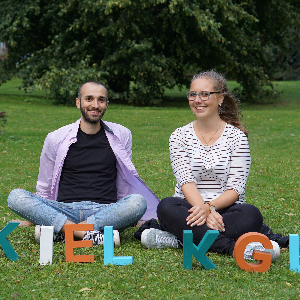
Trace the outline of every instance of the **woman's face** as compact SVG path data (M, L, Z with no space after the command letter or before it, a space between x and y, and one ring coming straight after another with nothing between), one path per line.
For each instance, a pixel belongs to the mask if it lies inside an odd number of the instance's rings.
M219 106L222 102L225 97L221 94L210 94L208 100L204 101L199 98L197 95L195 101L189 101L190 108L197 118L209 118L213 116L219 115ZM192 81L190 88L190 92L194 92L198 93L203 92L219 92L214 88L212 80L204 78L199 78Z

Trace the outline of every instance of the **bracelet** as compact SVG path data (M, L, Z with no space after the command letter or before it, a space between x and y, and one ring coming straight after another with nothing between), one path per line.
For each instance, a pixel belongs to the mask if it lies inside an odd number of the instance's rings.
M207 204L208 204L210 208L210 212L212 212L216 211L216 207L210 202L207 202Z

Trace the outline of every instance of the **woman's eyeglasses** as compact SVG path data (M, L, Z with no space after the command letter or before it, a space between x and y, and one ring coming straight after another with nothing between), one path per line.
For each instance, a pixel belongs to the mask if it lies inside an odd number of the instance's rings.
M209 92L203 91L199 93L193 92L188 92L186 93L187 97L187 98L189 101L193 101L195 100L198 95L199 97L202 101L206 101L210 99L209 98L210 94L215 94L220 93L222 92Z

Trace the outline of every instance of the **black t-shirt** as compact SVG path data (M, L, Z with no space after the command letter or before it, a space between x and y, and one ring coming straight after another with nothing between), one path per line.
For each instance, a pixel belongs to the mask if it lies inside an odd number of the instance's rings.
M57 201L64 202L91 201L106 204L117 202L116 173L117 175L116 164L116 158L111 148L102 125L101 128L96 134L90 135L85 133L79 128L77 135L77 142L72 144L71 144L63 165L59 186Z

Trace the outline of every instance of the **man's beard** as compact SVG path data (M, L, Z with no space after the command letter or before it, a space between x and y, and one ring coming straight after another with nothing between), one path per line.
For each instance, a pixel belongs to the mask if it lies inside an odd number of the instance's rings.
M95 118L91 118L87 113L87 109L85 110L80 106L81 113L84 120L89 123L92 124L97 124L102 118L105 113L106 109L105 107L104 111L103 109L99 116ZM97 111L99 111L98 109Z

